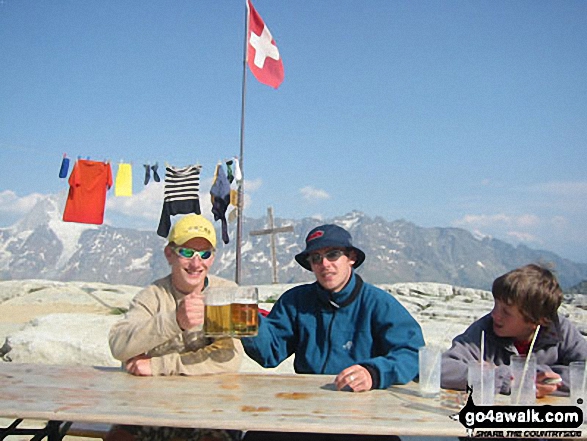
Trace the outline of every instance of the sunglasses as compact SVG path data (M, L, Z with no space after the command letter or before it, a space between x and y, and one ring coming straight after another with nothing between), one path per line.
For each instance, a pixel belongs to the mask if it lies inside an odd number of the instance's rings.
M344 255L348 255L346 251L342 250L332 250L323 254L317 253L313 253L308 255L307 260L310 264L318 264L322 263L324 258L331 262L337 261L340 257Z
M201 251L183 247L172 247L172 249L176 255L182 258L189 259L193 258L197 255L203 260L207 260L212 256L213 252L210 250L205 250Z

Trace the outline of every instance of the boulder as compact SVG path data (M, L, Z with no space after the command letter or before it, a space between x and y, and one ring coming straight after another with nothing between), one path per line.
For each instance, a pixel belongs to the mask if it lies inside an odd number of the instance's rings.
M111 356L108 344L108 333L112 325L121 318L130 301L141 288L130 286L75 282L68 283L45 281L0 282L0 312L18 309L33 310L37 307L50 312L23 323L9 323L0 328L9 332L5 345L0 347L0 357L7 361L26 363L75 364L110 366L120 366L119 362ZM464 331L474 320L490 312L494 301L490 292L435 283L402 283L379 285L407 308L421 325L426 342L448 348L453 337ZM560 307L560 312L568 317L586 334L587 311L583 302L568 301ZM273 303L285 290L294 285L259 285L260 307L269 310ZM273 369L263 369L246 356L241 368L242 372L293 372L293 357L285 361L278 367Z
M114 359L110 352L107 336L110 328L121 316L113 315L56 313L40 317L33 320L21 330L7 338L6 342L11 348L9 355L13 362L28 363L57 364L115 366L120 366L120 362Z

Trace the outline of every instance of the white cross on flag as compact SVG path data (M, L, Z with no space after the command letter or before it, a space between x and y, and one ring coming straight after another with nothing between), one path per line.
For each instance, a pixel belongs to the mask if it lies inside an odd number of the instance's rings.
M269 30L260 16L254 8L250 0L247 0L248 14L247 57L247 63L251 71L258 81L262 83L277 89L284 79L284 72L282 60L277 47Z

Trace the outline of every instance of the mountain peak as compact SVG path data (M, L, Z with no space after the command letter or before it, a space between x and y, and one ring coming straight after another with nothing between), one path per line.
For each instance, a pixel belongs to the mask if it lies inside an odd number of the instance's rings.
M475 288L488 289L496 277L516 267L535 262L545 262L553 264L562 286L571 286L587 279L587 265L571 262L547 251L533 250L525 246L516 247L496 239L486 239L460 228L423 228L405 220L388 221L380 217L372 218L360 211L354 211L327 220L310 218L280 221L293 226L296 234L279 234L276 249L278 283L299 283L313 280L313 276L295 262L294 257L303 247L303 237L308 231L321 223L333 223L348 229L352 234L354 244L366 252L367 260L357 271L370 283L431 282ZM66 198L65 194L42 199L25 217L11 227L0 231L0 278L31 278L31 272L38 278L145 285L166 274L169 269L163 254L164 240L151 231L63 222L61 216ZM243 225L242 262L242 284L269 284L274 279L269 236L250 236L249 232L263 228L266 219L245 218ZM227 279L234 279L236 226L233 222L228 229L230 240L228 244L220 243L212 274Z

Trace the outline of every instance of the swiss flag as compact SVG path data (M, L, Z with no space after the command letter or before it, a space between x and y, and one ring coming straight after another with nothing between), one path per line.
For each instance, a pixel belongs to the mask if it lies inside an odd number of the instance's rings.
M260 16L254 8L250 0L247 0L248 14L247 49L247 63L251 71L258 81L262 83L277 89L284 79L284 72L282 60L277 47L269 30Z

